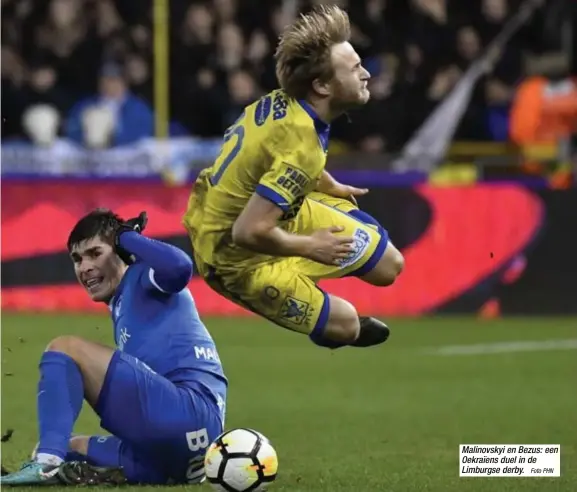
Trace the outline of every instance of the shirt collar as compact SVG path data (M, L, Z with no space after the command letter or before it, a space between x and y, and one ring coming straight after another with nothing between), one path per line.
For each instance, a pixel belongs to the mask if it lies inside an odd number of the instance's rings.
M314 126L324 151L326 152L328 148L328 144L330 128L330 124L322 121L310 104L303 99L297 101L305 111L313 120Z

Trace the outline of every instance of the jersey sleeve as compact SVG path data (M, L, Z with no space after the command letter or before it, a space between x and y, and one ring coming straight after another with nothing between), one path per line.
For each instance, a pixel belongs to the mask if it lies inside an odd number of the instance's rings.
M296 138L291 140L294 144L293 148L274 148L270 150L273 159L271 167L262 176L256 189L256 193L272 202L285 212L289 211L293 205L314 189L319 178L324 168L324 162L314 159L307 155L306 148Z

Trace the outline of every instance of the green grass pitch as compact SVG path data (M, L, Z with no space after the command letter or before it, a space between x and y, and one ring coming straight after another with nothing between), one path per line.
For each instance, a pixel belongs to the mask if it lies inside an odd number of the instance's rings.
M539 341L577 338L577 318L480 321L470 318L437 318L391 321L392 336L385 346L369 349L345 349L333 352L315 347L305 338L282 330L257 319L206 319L206 323L215 337L230 384L226 428L245 426L257 429L269 437L279 453L279 478L270 491L303 492L358 492L381 491L407 492L530 491L540 492L577 490L577 351L560 350L445 356L429 353L429 349L442 346L517 341ZM2 445L2 463L11 470L26 458L36 441L36 403L37 360L49 340L60 334L75 334L106 343L112 340L110 322L104 317L88 316L2 315L2 430L15 429L12 439ZM458 447L459 443L561 444L561 478L459 478ZM86 405L75 430L79 433L98 433L98 421ZM198 490L211 490L207 484Z

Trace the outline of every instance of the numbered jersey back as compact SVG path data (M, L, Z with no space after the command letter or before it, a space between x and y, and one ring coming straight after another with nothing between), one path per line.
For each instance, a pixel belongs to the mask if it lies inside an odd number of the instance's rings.
M287 97L283 91L277 90L268 94L246 108L240 117L225 133L220 153L212 167L202 172L197 181L184 221L191 233L195 253L205 262L214 266L242 261L237 250L233 252L228 242L232 225L255 192L274 202L285 212L284 219L289 219L297 213L304 196L314 189L325 165L325 152L312 118L298 101Z

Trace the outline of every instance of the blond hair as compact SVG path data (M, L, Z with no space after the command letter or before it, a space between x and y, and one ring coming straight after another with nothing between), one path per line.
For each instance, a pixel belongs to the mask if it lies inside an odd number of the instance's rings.
M350 37L350 26L348 14L336 5L321 5L314 8L311 12L304 14L282 34L275 54L277 78L282 89L286 91L289 96L297 98L303 98L310 92L314 79L328 80L333 74L331 59L331 49L334 45L348 41Z

